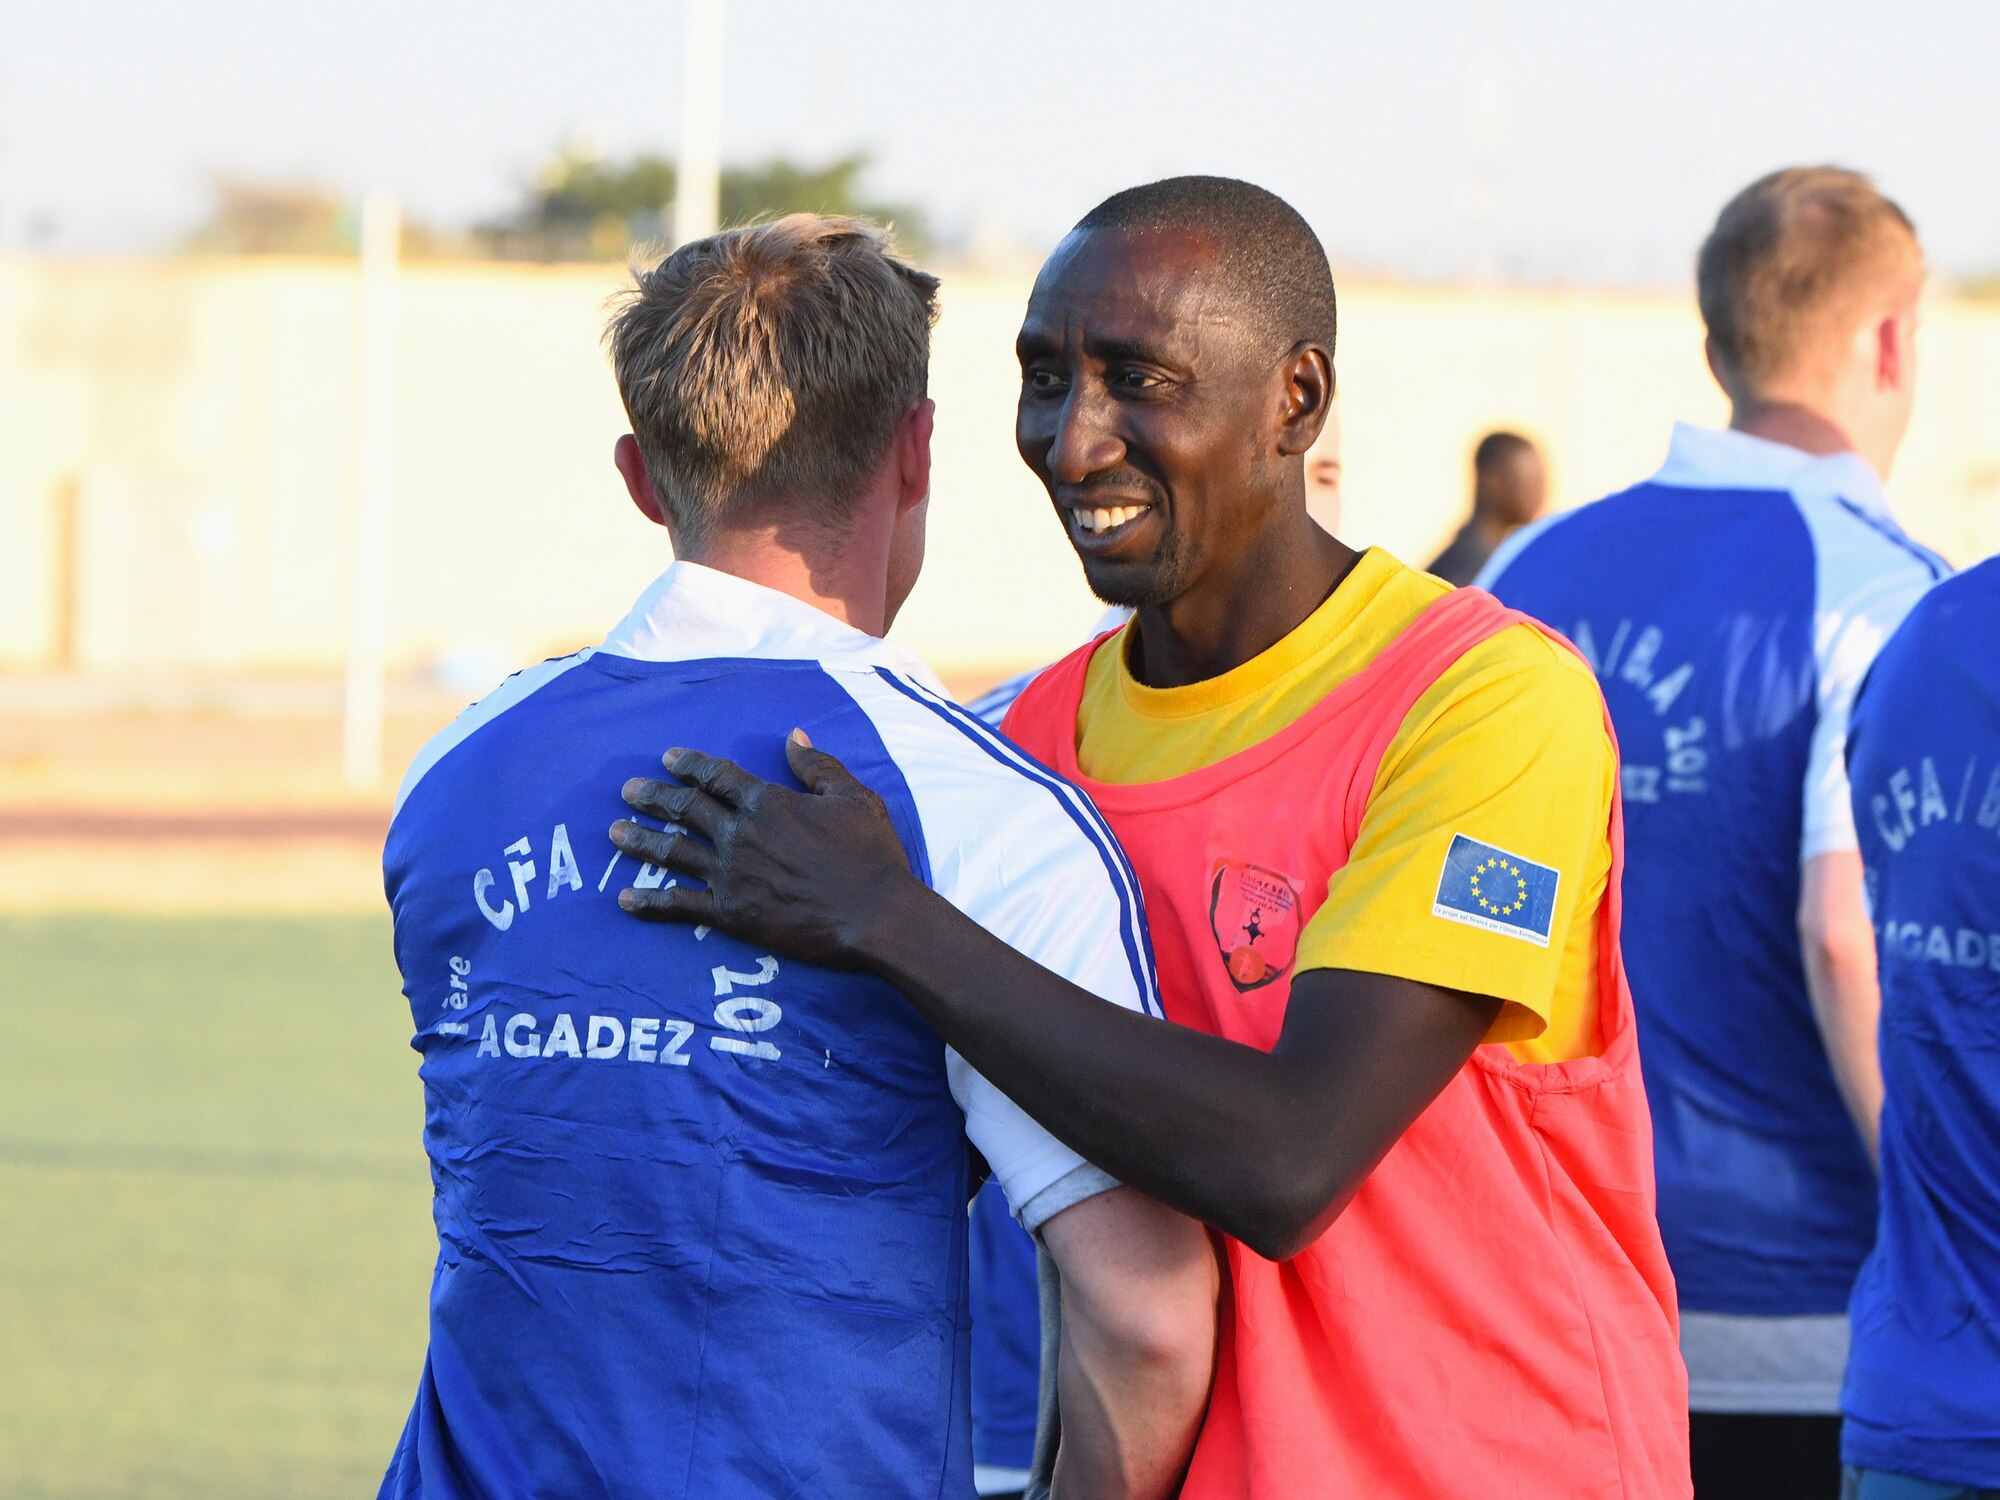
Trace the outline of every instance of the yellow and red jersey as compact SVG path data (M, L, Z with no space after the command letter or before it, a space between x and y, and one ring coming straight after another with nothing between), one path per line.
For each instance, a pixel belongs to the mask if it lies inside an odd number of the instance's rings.
M1368 816L1344 865L1331 875L1310 922L1299 925L1295 971L1324 967L1379 972L1499 997L1507 1004L1488 1041L1507 1044L1525 1062L1563 1061L1596 1050L1596 916L1611 865L1607 821L1618 773L1617 752L1603 723L1595 679L1570 650L1529 625L1503 628L1444 667L1399 725L1370 790ZM1086 777L1121 785L1171 780L1202 770L1284 731L1366 667L1450 587L1371 548L1323 605L1281 642L1229 673L1184 687L1156 689L1137 682L1125 663L1125 630L1091 656L1077 719L1077 761ZM1453 834L1462 831L1561 871L1563 878L1546 947L1432 917L1432 888Z
M1361 968L1498 997L1505 1003L1492 1035L1383 1160L1329 1231L1280 1265L1225 1237L1228 1284L1216 1386L1184 1494L1191 1500L1291 1500L1310 1493L1453 1498L1515 1493L1649 1500L1688 1494L1685 1404L1672 1284L1653 1217L1650 1130L1618 945L1616 755L1593 679L1563 644L1482 594L1448 588L1372 551L1300 630L1239 670L1186 689L1148 690L1131 678L1115 635L1060 662L1025 691L1006 722L1015 739L1088 790L1123 842L1145 893L1169 1018L1262 1049L1276 1043L1296 973L1318 967Z

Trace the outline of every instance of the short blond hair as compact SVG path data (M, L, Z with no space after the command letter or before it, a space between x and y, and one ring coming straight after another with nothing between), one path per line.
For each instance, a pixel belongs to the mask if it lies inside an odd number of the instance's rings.
M1860 172L1820 165L1772 172L1741 191L1724 208L1698 254L1697 281L1700 308L1714 348L1732 373L1755 386L1791 372L1800 360L1814 355L1886 280L1907 276L1912 296L1921 281L1922 263L1913 225L1903 210Z
M925 397L938 280L897 257L889 231L858 218L795 214L691 241L642 274L620 299L606 334L620 392L652 481L684 540L697 539L727 520L748 520L762 503L789 497L811 500L816 521L841 523L887 452L902 418Z

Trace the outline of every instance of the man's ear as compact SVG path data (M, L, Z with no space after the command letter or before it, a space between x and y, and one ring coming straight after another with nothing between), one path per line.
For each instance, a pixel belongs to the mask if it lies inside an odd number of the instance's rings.
M1287 457L1304 454L1313 446L1326 422L1334 390L1334 373L1330 357L1324 347L1307 343L1294 347L1284 373L1283 402L1278 448L1280 454Z
M927 397L908 412L899 427L894 446L898 468L897 514L901 515L922 502L930 493L931 445L934 428L935 401Z
M614 447L614 463L624 481L633 504L648 521L673 529L670 517L652 482L635 436L629 433L618 438Z
M1874 329L1875 383L1878 390L1899 390L1905 389L1910 377L1912 344L1915 326L1915 312L1885 314Z

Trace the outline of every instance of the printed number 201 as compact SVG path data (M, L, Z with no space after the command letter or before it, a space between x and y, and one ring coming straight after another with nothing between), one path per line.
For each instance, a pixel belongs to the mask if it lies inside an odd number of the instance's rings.
M764 1059L780 1058L781 1048L769 1040L749 1040L748 1036L774 1029L782 1020L782 1009L774 1000L761 996L734 996L736 987L752 988L769 984L778 976L779 962L773 955L761 956L757 973L748 974L717 966L712 971L717 1001L714 1011L715 1022L726 1030L747 1035L716 1036L709 1039L712 1050Z

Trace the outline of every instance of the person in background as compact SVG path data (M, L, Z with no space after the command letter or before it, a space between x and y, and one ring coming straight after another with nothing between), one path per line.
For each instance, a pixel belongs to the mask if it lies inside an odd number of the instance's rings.
M1853 694L1882 644L1946 566L1899 530L1882 489L1911 416L1923 257L1908 217L1859 173L1799 167L1762 177L1726 204L1698 256L1698 288L1710 368L1732 404L1728 431L1677 427L1664 468L1648 482L1525 531L1499 550L1480 581L1503 601L1567 633L1598 671L1621 743L1628 840L1626 944L1655 1128L1660 1218L1678 1284L1691 1392L1694 1481L1699 1499L1833 1494L1839 1482L1839 1387L1847 1352L1847 1300L1875 1233L1875 1140L1882 1088L1874 1036L1880 997L1843 751Z
M1850 1308L1852 1341L1842 1402L1846 1500L1990 1500L2000 1496L2000 660L2000 558L1939 584L1917 607L1877 660L1856 703L1849 738L1848 772L1876 933L1882 994L1881 1058L1885 1089L1880 1136L1881 1206L1875 1247L1861 1271Z
M1474 486L1472 513L1446 547L1428 566L1425 571L1458 587L1470 584L1504 540L1541 516L1546 502L1546 469L1540 450L1531 440L1515 432L1501 430L1488 433L1479 441L1473 456Z

